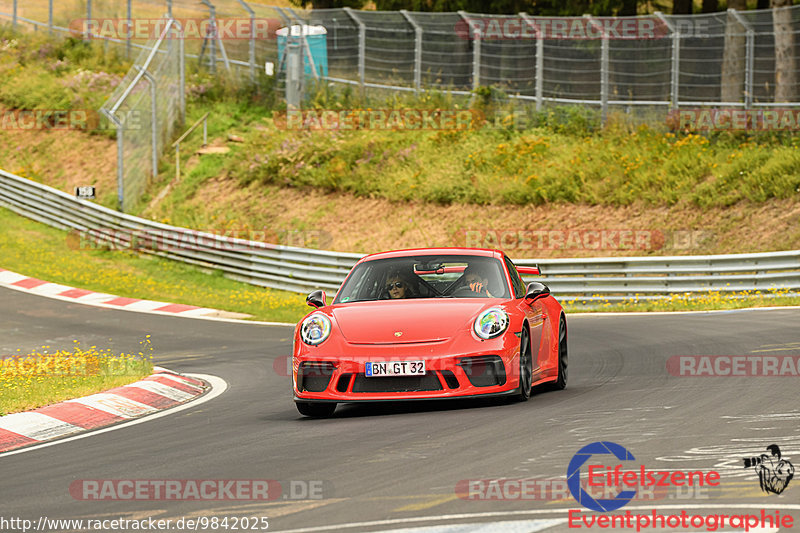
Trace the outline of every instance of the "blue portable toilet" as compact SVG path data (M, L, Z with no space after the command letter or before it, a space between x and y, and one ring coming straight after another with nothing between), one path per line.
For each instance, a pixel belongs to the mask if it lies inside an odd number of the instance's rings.
M327 45L327 30L323 26L317 25L293 25L290 27L284 27L277 30L278 58L279 64L285 68L284 61L284 56L290 30L292 37L300 37L304 35L318 76L328 76ZM309 76L314 76L308 54L304 52L304 73Z

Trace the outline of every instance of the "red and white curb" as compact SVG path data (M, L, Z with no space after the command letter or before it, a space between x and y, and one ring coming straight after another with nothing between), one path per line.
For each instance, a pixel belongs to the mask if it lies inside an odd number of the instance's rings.
M154 374L134 383L92 395L47 406L31 411L11 414L0 417L0 453L89 430L122 422L176 406L196 398L208 390L208 385L200 380L172 372L156 366Z
M197 318L245 318L249 315L183 304L179 304L124 297L82 289L75 288L30 277L0 268L0 286L62 300L103 307L150 313Z

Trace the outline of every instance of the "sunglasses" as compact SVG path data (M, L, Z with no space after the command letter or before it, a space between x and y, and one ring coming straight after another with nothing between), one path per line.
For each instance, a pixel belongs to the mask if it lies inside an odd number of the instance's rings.
M392 283L391 283L387 285L387 290L391 290L396 288L401 289L405 287L404 283L400 281Z

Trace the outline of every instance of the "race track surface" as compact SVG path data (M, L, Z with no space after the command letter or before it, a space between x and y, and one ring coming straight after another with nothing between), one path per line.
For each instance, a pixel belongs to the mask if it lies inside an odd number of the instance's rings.
M526 403L492 400L340 406L332 420L303 419L294 408L284 360L291 352L291 328L198 320L101 309L0 289L0 354L11 354L47 345L53 349L72 346L73 340L117 351L140 351L139 342L150 333L157 364L179 372L210 374L227 381L228 391L209 402L138 425L0 458L0 516L30 519L164 519L211 517L268 517L270 532L300 529L359 531L474 531L482 524L485 531L568 531L566 509L582 509L571 497L480 501L458 497L455 489L471 480L564 478L569 461L582 446L597 441L611 441L626 447L649 470L717 470L722 476L721 486L707 493L679 495L671 490L654 501L636 500L620 510L674 506L702 514L762 510L800 517L800 472L781 495L762 493L754 469L744 469L742 458L763 454L767 445L778 444L784 457L800 467L800 417L798 377L678 377L667 373L667 359L676 355L800 356L800 309L641 316L569 316L570 382L566 391L537 393ZM277 480L283 488L274 501L84 501L69 492L73 481L106 480ZM322 493L319 499L302 498L307 487Z

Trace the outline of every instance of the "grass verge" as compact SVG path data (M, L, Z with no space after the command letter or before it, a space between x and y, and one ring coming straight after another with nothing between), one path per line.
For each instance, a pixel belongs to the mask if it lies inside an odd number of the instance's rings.
M207 273L197 268L161 258L124 251L92 250L76 248L67 233L24 218L4 208L0 208L0 247L3 251L0 267L56 283L129 297L187 304L249 314L255 319L273 321L294 322L307 311L303 296L288 292L261 288L225 278L219 272Z
M100 350L95 345L83 350L76 340L72 350L59 350L50 354L47 346L27 354L8 357L0 360L0 416L7 414L33 409L62 401L95 393L132 383L152 373L153 365L149 356L142 352L137 355L122 353L115 355L109 350ZM149 338L142 342L149 347Z

